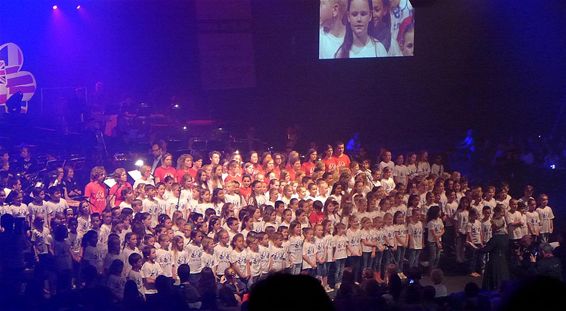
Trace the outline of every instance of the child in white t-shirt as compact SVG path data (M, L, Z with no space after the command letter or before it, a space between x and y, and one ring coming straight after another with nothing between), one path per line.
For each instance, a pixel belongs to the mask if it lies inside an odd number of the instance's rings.
M345 232L348 239L347 252L348 260L352 268L352 272L354 276L355 281L360 282L361 270L360 271L361 264L362 248L361 241L361 237L360 222L356 216L351 216L348 221L349 229Z
M239 233L232 238L231 244L232 250L229 256L230 265L236 273L236 278L238 278L246 284L250 275L250 267L249 262L247 258L248 254L245 247L245 242L243 234Z
M158 224L158 219L157 219L160 207L158 202L155 198L157 194L155 186L146 184L144 188L147 198L143 200L143 212L149 213L151 216L151 226L153 227Z
M128 263L132 268L127 274L127 279L133 281L136 285L139 293L145 298L144 281L141 271L143 264L143 260L142 256L138 253L131 253L128 258Z
M385 247L384 252L384 259L382 265L384 268L384 272L388 266L393 262L395 254L397 251L397 241L395 233L396 228L394 224L394 219L392 213L386 213L383 218L384 224L383 228L384 244Z
M403 20L401 26L400 33L398 38L403 39L399 43L404 56L412 56L412 53L407 51L409 47L404 46L405 41L408 37L407 33L412 31L414 35L414 29L413 24L412 17L408 17ZM442 161L442 155L436 155L433 163L431 166L431 174L441 177L444 173L444 167ZM406 55L406 53L411 54L411 55Z
M214 269L216 265L215 262L214 253L214 249L216 245L214 242L214 240L208 237L203 237L201 242L203 250L202 257L201 255L202 268L210 268L213 272L214 274Z
M264 232L260 232L255 236L257 240L259 257L259 276L263 275L267 275L269 272L270 250L270 243L269 234Z
M402 184L406 186L408 185L409 171L407 167L404 163L404 156L400 153L397 157L395 165L393 169L393 178L396 184Z
M405 223L405 219L404 215L401 211L397 211L394 215L394 229L397 247L397 251L395 253L396 260L397 266L398 271L402 273L404 268L405 254L408 244L408 231L407 226Z
M541 224L540 227L540 232L541 242L548 243L550 239L550 235L553 233L554 229L553 221L554 215L551 207L548 206L548 196L545 194L541 194L539 197L537 211L539 215Z
M329 290L326 265L327 259L327 244L328 240L324 237L324 228L322 224L318 224L314 226L314 241L316 252L316 274L317 278L321 281L322 285L325 289L325 290Z
M271 240L273 245L269 250L269 254L270 258L268 271L276 272L285 270L287 268L288 260L288 252L283 245L283 235L279 232L277 232L272 234Z
M170 239L168 234L160 234L158 237L158 241L160 248L156 250L156 258L155 260L160 266L164 276L171 278L173 277L173 264L172 255L170 249Z
M314 232L312 228L303 229L304 240L302 252L302 260L303 258L302 267L302 274L310 275L314 277L316 273L315 273L317 265L316 250L316 246L314 236Z
M523 226L521 213L518 211L518 207L519 203L515 199L511 199L509 205L509 210L506 216L506 222L508 226L509 239L512 241L515 246L519 246L519 241L522 237L523 232L522 227Z
M501 204L504 211L507 212L509 207L509 200L512 198L502 189L501 191L496 194L496 204Z
M348 238L346 235L346 226L342 223L338 223L335 227L335 232L332 243L334 251L333 255L335 267L335 274L334 278L335 282L335 288L338 289L341 285L343 273L347 257Z
M184 237L180 235L173 236L170 248L170 252L172 264L172 277L174 281L179 280L178 269L181 265L185 264L189 265L190 274L189 278L193 275L193 266L196 271L198 274L202 270L201 263L201 256L202 250L200 246L194 248L196 249L200 249L200 252L196 254L198 256L196 262L196 266L194 266L194 261L190 263L188 251L185 251ZM202 232L194 231L195 232L199 232L198 239L198 243L199 245L203 235ZM191 246L190 242L187 247Z
M302 268L301 267L303 263L303 244L304 240L301 231L301 224L296 221L292 221L289 227L289 249L288 247L289 255L288 257L290 262L291 274L297 275L301 272Z
M335 261L334 256L334 238L332 233L334 226L330 220L326 219L322 223L324 240L326 260L324 267L327 277L330 273L330 269L334 264ZM325 287L328 292L332 290L328 283L328 277L326 281L327 286Z
M115 301L122 301L124 293L124 290L126 279L122 276L124 264L120 259L115 259L110 265L108 271L108 277L106 281L106 285L111 291L114 296Z
M16 218L24 218L28 219L29 214L29 210L26 204L23 203L23 197L21 192L18 192L15 196L12 203L8 208L8 213L15 217Z
M478 219L478 215L475 209L471 209L470 212L470 220L467 226L467 245L470 249L471 253L469 268L469 272L471 277L478 277L482 275L477 272L481 271L480 258L480 253L479 251L483 246L481 235L481 223Z
M408 242L407 250L408 256L408 261L409 267L414 268L418 267L420 253L423 248L423 232L424 230L422 222L420 220L421 216L418 210L415 210L409 217L410 222L407 226Z
M61 191L59 187L50 187L49 190L50 196L50 200L46 202L45 201L45 206L50 216L50 218L54 217L56 213L63 213L65 209L69 208L69 206L67 202L64 198L61 197L62 195Z
M108 251L107 246L108 248L108 238L111 233L112 229L112 213L107 210L103 211L101 216L102 220L102 224L100 226L100 230L98 230L98 236L99 238L98 247L103 258L105 257Z
M124 188L123 190L122 188L121 194L124 199L119 205L120 210L123 210L124 208L128 208L132 209L132 203L135 198L134 192L132 188Z
M125 236L124 247L121 253L122 257L122 261L126 264L123 271L123 276L127 276L132 267L130 263L129 258L131 254L136 253L142 255L141 251L137 248L138 240L138 236L132 232L128 232Z
M493 236L491 218L492 209L488 206L484 206L482 213L481 226L481 235L482 245L486 245L492 237Z
M33 223L33 227L31 231L31 240L33 247L34 253L41 266L46 267L49 259L49 255L52 254L52 244L50 232L48 228L44 224L44 220L42 216L36 216Z
M451 251L455 251L454 247L455 247L456 232L455 227L455 222L454 217L458 207L458 203L456 199L456 193L452 190L447 190L446 193L446 203L442 206L443 214L443 219L445 223L445 227L446 231L445 236L444 247L447 253L451 253Z
M140 272L142 277L144 294L146 297L157 294L157 291L155 287L155 281L158 276L163 274L163 271L160 265L155 261L157 256L155 247L147 245L143 247L142 253L144 258L144 262L141 268Z
M383 260L386 250L384 219L382 216L376 216L373 220L373 227L371 231L371 240L374 245L375 243L375 253L372 258L373 262L373 266L372 267L375 273L376 278L380 283L382 280L383 273L386 269L386 265L383 264ZM390 213L386 213L385 215Z
M375 254L376 252L375 250L376 246L375 239L372 239L373 233L372 222L370 218L364 217L361 220L361 224L362 228L360 233L362 249L362 271L373 267L372 253ZM379 229L378 227L374 229ZM381 262L381 256L380 259Z
M213 270L218 277L223 276L225 271L230 265L230 255L232 250L230 249L229 244L230 238L228 232L223 229L216 233L215 239L218 244L214 248L213 256L214 258L214 264L215 266Z
M120 237L116 234L110 234L107 240L106 253L103 260L103 272L108 275L109 268L113 261L117 259L122 260L122 257L120 253L121 245Z
M521 227L520 225L521 233L521 238L529 234L528 229L527 218L526 213L527 209L527 205L522 203L520 204L519 205L519 209L521 220Z
M89 230L83 237L81 243L83 250L82 261L87 264L94 266L99 274L102 273L103 267L103 258L101 255L99 248L97 248L98 240L98 236L97 232L93 230Z
M383 168L382 174L382 178L380 182L386 193L387 194L388 194L393 190L395 189L395 183L393 178L392 177L392 172L391 168L387 166Z
M201 271L205 266L202 259L205 255L205 250L203 249L204 233L198 231L192 230L190 236L190 243L187 243L183 250L187 259L187 263L190 268L190 273L189 277L192 282L197 282L200 276ZM181 236L178 240L182 240ZM178 265L181 263L179 261Z
M409 179L412 179L418 175L417 168L417 154L415 153L410 153L408 157L406 167L407 165L408 175Z
M440 253L442 249L442 237L445 231L443 222L440 216L440 207L436 206L431 206L428 211L427 216L427 228L428 232L427 237L427 245L429 249L429 259L430 267L437 268L440 257Z
M381 160L382 160L379 164L378 169L383 172L383 169L387 167L392 171L395 165L392 160L392 156L391 151L387 150L384 150L381 156Z
M394 199L393 206L391 209L391 213L395 214L397 212L401 212L404 219L402 220L406 221L407 214L408 210L407 206L404 200L404 196L402 192L397 192L395 195Z
M45 195L44 191L40 188L35 188L32 192L34 200L28 204L30 219L29 219L32 224L36 216L41 216L49 224L48 211L44 201Z
M455 246L456 252L456 261L459 263L463 263L465 259L465 243L467 238L467 234L466 230L469 220L469 215L470 203L468 197L463 197L458 205L458 207L454 215L454 221L456 236L456 242Z
M497 203L496 198L495 200L496 188L493 186L489 186L483 200L483 204L484 206L488 206L493 210L495 207Z
M55 271L59 276L68 275L70 276L73 267L72 260L71 246L68 239L68 231L66 226L60 225L53 229L53 250L55 265Z
M537 211L537 204L535 200L536 199L531 198L527 200L528 210L526 213L526 217L528 229L528 234L532 236L535 241L539 241L540 231L540 216L538 212Z

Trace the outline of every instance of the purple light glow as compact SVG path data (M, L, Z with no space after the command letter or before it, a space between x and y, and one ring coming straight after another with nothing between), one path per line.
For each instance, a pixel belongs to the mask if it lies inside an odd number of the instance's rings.
M57 10L58 8L58 6L57 5L53 5L52 8L53 10Z
M78 11L81 7L81 5L77 5L76 8Z

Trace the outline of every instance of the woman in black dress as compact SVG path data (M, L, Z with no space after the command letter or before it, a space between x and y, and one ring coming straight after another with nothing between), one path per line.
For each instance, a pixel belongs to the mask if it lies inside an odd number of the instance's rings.
M494 215L492 221L492 228L494 235L480 252L488 253L488 261L485 268L482 287L486 290L496 290L500 288L501 283L509 279L510 277L508 261L509 249L509 240L504 217L503 216L503 209L501 205L497 205L494 209Z

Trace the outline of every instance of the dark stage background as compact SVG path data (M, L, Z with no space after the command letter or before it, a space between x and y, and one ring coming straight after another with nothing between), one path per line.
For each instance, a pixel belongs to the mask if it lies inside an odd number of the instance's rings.
M294 0L251 0L252 24L242 26L252 34L255 87L237 89L209 90L203 88L201 56L196 36L199 32L194 1L103 1L82 1L81 11L74 10L75 1L59 1L59 13L51 9L51 1L3 1L0 7L0 42L15 42L23 49L25 56L24 69L35 73L39 87L88 86L92 90L96 81L101 81L118 99L128 94L142 100L151 100L156 104L164 104L172 94L182 97L190 107L190 118L209 117L256 124L265 139L279 139L289 124L299 123L308 139L325 140L351 137L352 132L360 132L363 140L381 145L429 146L433 143L453 143L463 138L466 129L474 128L478 136L489 137L539 133L549 135L566 98L566 24L564 20L566 5L564 1L496 1L486 0L414 1L416 12L416 57L355 60L321 61L317 60L318 38L318 1ZM32 110L39 105L39 95L31 101ZM222 5L217 11L230 15ZM221 32L230 33L235 30L229 27ZM565 128L563 121L558 133Z

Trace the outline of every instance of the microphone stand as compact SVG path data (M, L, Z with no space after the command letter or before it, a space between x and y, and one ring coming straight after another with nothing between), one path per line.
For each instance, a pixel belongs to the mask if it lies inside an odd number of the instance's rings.
M113 194L111 194L109 198L105 201L107 201L106 206L107 204L107 208L112 208L112 206L109 206L112 199L115 198L118 191L122 186L122 184L117 183L118 187L116 189Z
M179 184L180 189L179 187L179 194L178 201L176 206L176 210L178 211L180 206L180 201L183 189Z

